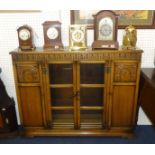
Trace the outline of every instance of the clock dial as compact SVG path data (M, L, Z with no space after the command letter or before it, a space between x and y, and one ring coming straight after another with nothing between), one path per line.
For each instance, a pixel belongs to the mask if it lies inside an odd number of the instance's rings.
M29 39L30 37L30 32L26 29L22 29L19 33L19 35L20 39L25 41Z
M47 30L47 35L49 39L53 40L57 38L59 33L58 34L58 30L56 28L52 27Z
M99 38L97 39L102 40L113 40L113 23L111 18L109 17L105 17L107 18L103 18L99 23Z
M75 30L72 34L72 39L76 42L81 42L84 38L84 34L82 30Z
M109 36L112 32L112 27L108 24L103 24L100 28L100 33L104 36Z

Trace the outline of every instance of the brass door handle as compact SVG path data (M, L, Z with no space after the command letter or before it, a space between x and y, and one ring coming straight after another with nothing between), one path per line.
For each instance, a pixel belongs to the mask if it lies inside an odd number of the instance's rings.
M77 94L75 93L77 92L73 93L72 98L76 97Z
M77 97L80 97L80 91L77 91L76 94Z
M80 91L76 91L73 95L72 97L79 97L80 95Z

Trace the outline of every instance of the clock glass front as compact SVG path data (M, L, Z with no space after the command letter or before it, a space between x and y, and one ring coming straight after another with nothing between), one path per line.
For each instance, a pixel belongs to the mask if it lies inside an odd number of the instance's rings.
M25 40L24 41L29 39L30 37L30 33L27 29L23 29L19 32L19 36L21 40Z
M73 41L77 42L81 42L84 38L84 34L82 30L76 30L72 33L72 37Z
M47 35L49 39L53 40L57 38L58 36L58 30L56 28L52 27L47 30Z
M109 17L108 17L101 19L101 21L99 23L99 29L98 36L98 40L102 40L109 41L113 40L113 27L114 25L112 19Z

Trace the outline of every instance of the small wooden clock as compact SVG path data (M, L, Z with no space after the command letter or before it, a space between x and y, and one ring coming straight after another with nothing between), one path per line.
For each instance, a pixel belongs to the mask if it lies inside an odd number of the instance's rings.
M59 49L63 48L63 46L61 38L61 23L58 21L46 21L43 23L44 39L44 48L48 48Z
M33 50L35 48L34 44L33 31L31 27L27 25L22 25L24 26L20 26L17 30L18 33L19 47L21 50Z
M118 21L117 16L113 11L103 10L94 15L94 41L92 45L92 48L95 49L118 49L117 34L117 27Z

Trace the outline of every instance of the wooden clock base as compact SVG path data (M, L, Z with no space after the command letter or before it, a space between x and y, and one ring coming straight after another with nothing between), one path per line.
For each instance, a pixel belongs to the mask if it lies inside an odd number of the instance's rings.
M22 50L20 51L30 51L31 49L31 51L35 50L36 47L18 47Z
M94 41L94 43L92 45L92 49L114 49L114 50L118 49L118 45L119 47L118 42L112 41L108 41L96 40L98 41Z
M64 48L62 43L60 43L53 46L49 45L44 45L44 48L47 49L47 48L50 49L48 48L52 49L56 49L54 50L59 49L63 49Z

